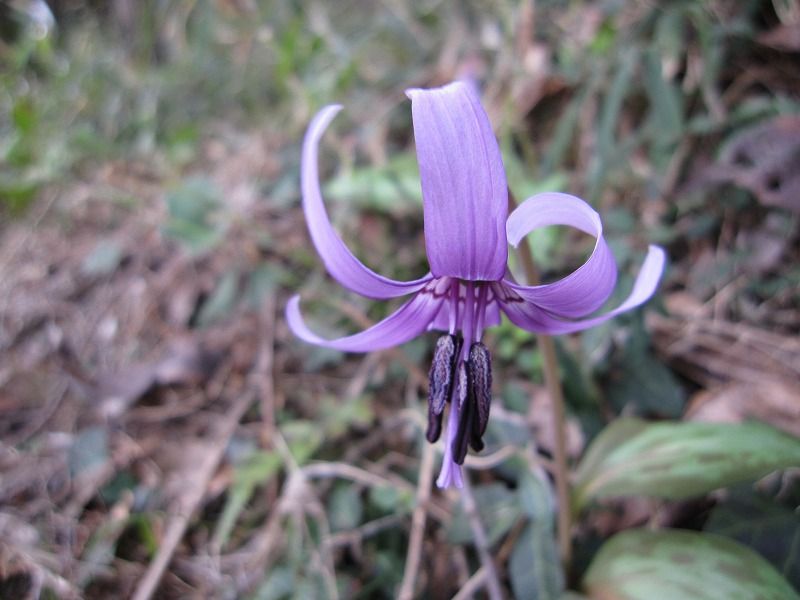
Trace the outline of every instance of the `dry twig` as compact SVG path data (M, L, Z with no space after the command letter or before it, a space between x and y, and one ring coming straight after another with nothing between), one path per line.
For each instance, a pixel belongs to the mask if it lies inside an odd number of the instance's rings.
M416 495L416 503L413 513L411 530L403 578L398 595L398 600L411 600L414 596L414 589L421 558L423 541L429 500L434 470L434 446L429 444L423 444L423 448L418 485Z
M469 522L477 552L482 565L481 569L485 572L485 583L490 600L502 600L504 596L502 590L494 563L490 552L490 548L487 536L479 515L476 502L472 491L468 476L464 476L464 486L461 491L465 514Z
M201 502L209 481L216 470L222 458L224 451L240 420L254 399L252 393L245 393L238 397L221 424L219 433L211 444L202 460L188 483L187 490L176 509L157 553L137 587L132 597L133 600L149 600L155 592L159 582L188 526L191 517Z

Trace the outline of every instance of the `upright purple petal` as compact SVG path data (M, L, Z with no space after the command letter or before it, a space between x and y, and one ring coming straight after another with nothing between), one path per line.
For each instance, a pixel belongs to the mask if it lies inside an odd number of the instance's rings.
M666 258L663 249L651 245L638 274L630 294L618 307L602 315L586 319L573 321L560 319L543 309L539 305L520 298L507 282L493 284L502 309L512 323L528 331L550 335L570 333L586 329L602 323L645 302L652 296L656 289L664 269Z
M301 172L303 206L310 235L315 246L329 273L343 286L364 296L377 299L392 298L415 292L420 289L431 279L431 275L409 282L399 282L379 275L362 264L348 249L333 228L324 205L318 180L318 146L320 138L329 124L339 111L342 106L333 105L323 108L313 119L306 134L303 146Z
M533 286L523 286L510 281L505 281L519 296L558 316L572 318L586 316L601 307L613 292L617 277L617 269L613 254L603 238L600 216L585 202L577 197L561 193L542 193L527 199L508 217L507 232L509 242L515 246L529 233L538 228L555 225L565 225L574 227L596 238L594 250L585 263L571 274L552 284Z
M412 101L412 117L424 204L425 234L428 259L434 276L451 276L466 280L480 280L493 281L501 279L505 271L507 259L505 224L507 213L507 185L499 148L490 123L473 85L462 81L431 90L411 89L406 92Z
M310 330L304 321L299 308L299 296L292 297L287 305L286 312L287 323L296 336L309 343L348 352L367 352L385 349L407 342L427 330L430 323L434 318L441 305L441 301L429 293L423 292L416 295L388 317L360 333L332 340L321 338Z

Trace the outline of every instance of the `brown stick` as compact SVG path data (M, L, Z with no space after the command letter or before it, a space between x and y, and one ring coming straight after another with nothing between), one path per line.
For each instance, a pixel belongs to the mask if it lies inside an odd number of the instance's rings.
M473 539L481 564L481 569L485 574L484 581L489 600L503 600L504 596L493 559L490 552L490 546L486 532L479 515L476 501L472 492L469 475L465 474L463 481L464 485L461 494L465 514L472 530Z
M254 400L253 393L243 393L234 403L221 425L219 433L206 453L189 483L190 487L184 495L167 527L166 533L157 553L137 587L131 600L149 600L155 592L159 582L186 530L191 517L201 502L211 478L216 471L228 443L244 413Z
M434 446L426 443L423 446L419 478L416 495L416 502L412 517L412 526L402 582L398 594L398 600L412 600L418 571L422 555L422 548L429 500L434 471Z

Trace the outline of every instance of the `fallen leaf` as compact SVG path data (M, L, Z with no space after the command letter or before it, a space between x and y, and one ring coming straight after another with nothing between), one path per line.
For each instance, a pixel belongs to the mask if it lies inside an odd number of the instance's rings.
M791 24L787 25L780 25L758 36L757 41L761 44L781 51L792 52L796 52L800 51L800 24Z
M800 438L800 384L777 380L762 381L757 384L736 382L700 392L691 398L686 419L697 421L737 423L747 420L756 420L764 422Z
M214 358L210 353L206 352L194 338L180 338L173 342L160 358L154 361L135 363L120 371L103 375L98 379L97 393L100 403L100 412L107 418L118 417L155 385L161 386L196 382L205 377Z
M725 183L731 183L749 190L764 205L786 208L795 212L800 212L800 117L792 115L783 115L761 123L737 133L724 147L716 164L707 169L701 178L700 185Z

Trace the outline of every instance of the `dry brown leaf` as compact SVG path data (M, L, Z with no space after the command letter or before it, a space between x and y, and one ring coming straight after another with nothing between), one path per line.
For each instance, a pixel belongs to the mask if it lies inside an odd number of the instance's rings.
M719 183L733 183L752 192L761 203L784 208L800 213L800 117L791 114L777 117L741 131L724 148L717 163L706 170L701 178L700 185Z
M699 392L691 399L686 418L697 421L736 423L751 419L762 421L791 434L800 437L800 384L775 379L755 384L735 382Z
M532 406L529 414L537 445L542 448L552 452L555 445L555 435L553 427L552 408L551 398L545 387L537 386L531 397ZM567 418L566 425L566 435L567 455L572 458L578 458L585 444L584 435L576 418Z
M756 386L776 381L796 381L800 375L800 343L796 336L774 332L743 323L713 317L713 303L702 303L685 291L667 295L665 300L670 316L653 313L648 315L648 325L653 333L653 342L658 353L668 361L671 367L681 372L687 377L708 388L714 389L719 385L735 382Z
M780 25L767 32L762 33L756 40L761 44L773 48L780 51L793 52L800 52L800 24L791 24L789 25Z
M142 396L155 385L186 384L202 380L207 374L207 365L211 358L194 338L177 338L159 360L133 364L121 371L100 376L97 388L97 394L100 404L100 412L107 418L117 417L123 413Z

